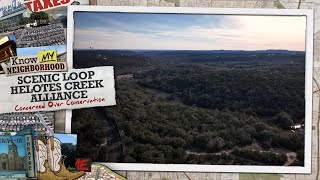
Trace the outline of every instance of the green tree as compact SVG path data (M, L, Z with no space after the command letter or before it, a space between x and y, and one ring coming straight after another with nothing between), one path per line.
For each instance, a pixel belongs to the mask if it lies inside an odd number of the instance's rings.
M48 20L49 18L48 14L46 12L40 11L42 12L32 12L30 16L30 19L33 21L37 20L35 21L44 20Z
M284 111L282 111L276 115L274 122L277 124L279 124L282 129L287 129L288 131L291 127L292 126L294 125L294 121L292 120L292 116L286 112Z
M215 152L219 151L223 148L225 144L224 140L220 137L215 137L214 139L208 142L208 149L213 152Z
M11 136L11 132L7 131L5 131L4 134L4 136Z
M45 132L42 132L40 131L37 136L38 139L44 142L45 140L45 135L46 137Z
M27 17L25 17L21 18L19 21L18 19L18 24L23 25L24 25L31 22L31 19Z
M75 167L76 151L76 146L71 143L61 143L61 153L65 156L64 161L65 167L69 168L73 168Z
M60 20L63 25L64 28L67 28L67 17L64 17Z

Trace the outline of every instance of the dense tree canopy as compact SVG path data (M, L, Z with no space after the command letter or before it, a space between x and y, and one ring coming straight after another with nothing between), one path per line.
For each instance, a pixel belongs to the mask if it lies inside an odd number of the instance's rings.
M49 18L48 14L46 12L42 11L38 12L33 12L30 14L30 18L32 21L37 20L37 21L40 20L48 20Z
M117 106L104 107L104 111L108 115L108 119L116 122L120 131L121 141L124 146L124 158L122 162L157 163L227 164L268 165L284 165L287 160L286 152L297 152L297 161L291 165L303 165L304 139L304 132L299 130L292 130L291 125L304 123L304 60L302 54L278 54L274 55L245 53L237 54L224 54L222 59L220 54L211 52L131 51L75 51L74 67L79 68L107 65L114 65L116 76L124 74L133 74L129 78L117 79L116 84L116 93ZM85 110L73 110L72 130L79 136L78 155L82 157L91 157L95 161L108 161L107 156L102 155L105 151L101 147L107 134L107 123L102 120L94 118L94 110L90 108Z

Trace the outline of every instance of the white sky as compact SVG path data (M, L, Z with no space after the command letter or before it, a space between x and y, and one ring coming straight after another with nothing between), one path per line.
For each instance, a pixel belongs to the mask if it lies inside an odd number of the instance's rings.
M170 17L159 14L148 15L144 14L134 16L111 13L101 14L93 13L75 14L75 49L86 49L93 47L96 49L183 49L206 50L224 49L233 50L253 50L272 49L305 50L305 40L306 20L306 16L259 16L201 15L178 17L182 15L172 15ZM100 20L99 16L103 17Z

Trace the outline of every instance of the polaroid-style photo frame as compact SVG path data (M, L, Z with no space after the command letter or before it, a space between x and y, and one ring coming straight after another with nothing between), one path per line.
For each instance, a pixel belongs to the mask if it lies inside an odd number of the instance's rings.
M226 172L293 173L311 173L312 83L313 45L313 10L222 9L204 8L113 7L95 6L68 6L67 53L68 68L85 68L99 66L114 66L115 72L117 105L112 107L103 107L73 110L71 126L67 130L78 135L78 154L85 154L95 162L99 162L114 170L151 171ZM95 141L89 141L90 137L96 137Z

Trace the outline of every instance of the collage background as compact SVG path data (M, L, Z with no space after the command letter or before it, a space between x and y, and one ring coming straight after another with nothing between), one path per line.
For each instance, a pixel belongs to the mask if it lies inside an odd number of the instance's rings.
M90 5L117 6L138 6L171 7L191 7L226 8L256 8L279 9L314 9L314 59L313 66L314 64L313 73L313 111L312 134L312 174L256 174L234 173L203 173L181 172L145 172L123 171L118 171L116 172L130 179L143 180L168 180L174 179L189 180L193 179L210 180L287 180L316 180L320 179L319 170L319 152L320 148L319 145L320 139L319 135L320 117L320 108L319 104L320 98L320 44L320 0L90 0Z

